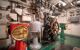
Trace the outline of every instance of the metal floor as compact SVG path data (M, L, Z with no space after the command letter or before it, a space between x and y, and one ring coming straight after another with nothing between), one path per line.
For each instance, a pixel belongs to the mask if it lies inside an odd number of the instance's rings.
M57 40L56 44L49 44L46 46L41 48L40 50L73 50L74 47L79 47L80 49L80 37L72 36L70 35L66 35L65 38L65 43L62 49L60 46L60 42L58 41ZM55 46L54 47L54 45L55 45ZM56 49L53 49L54 48Z
M80 37L68 35L66 35L66 37L65 44L68 45L75 47L79 47L80 49Z
M63 47L59 47L52 50L73 50L73 47L68 45L64 45Z
M64 36L66 37L65 42L65 44L62 49L60 46L60 44L58 40L56 43L55 42L56 46L56 48L54 45L54 44L48 44L47 45L42 47L40 50L69 50L73 50L74 47L79 47L80 49L80 37L71 36L69 35ZM0 48L0 50L8 50L8 48ZM30 50L29 48L28 50ZM54 49L54 48L55 48L55 49Z

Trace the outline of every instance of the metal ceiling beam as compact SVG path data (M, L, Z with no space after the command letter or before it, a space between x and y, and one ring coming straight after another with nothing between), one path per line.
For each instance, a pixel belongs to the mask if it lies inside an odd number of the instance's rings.
M28 7L27 3L23 2L19 0L9 0L7 1L18 3L24 6L24 7Z

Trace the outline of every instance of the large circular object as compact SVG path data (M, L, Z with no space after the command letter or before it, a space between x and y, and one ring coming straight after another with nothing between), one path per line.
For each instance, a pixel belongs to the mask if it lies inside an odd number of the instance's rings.
M29 24L18 23L20 24L15 23L17 24L11 24L10 28L11 26L11 35L13 39L18 40L25 40L23 39L27 38L28 34L28 26L27 25Z
M28 34L28 28L27 28L23 26L19 26L13 30L11 34L14 39L17 40L22 40L26 38Z

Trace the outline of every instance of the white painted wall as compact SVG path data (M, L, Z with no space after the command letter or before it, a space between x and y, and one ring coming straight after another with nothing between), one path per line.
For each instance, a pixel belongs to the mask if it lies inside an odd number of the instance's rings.
M11 38L9 36L9 39L1 40L0 41L0 47L5 47L10 45L11 43ZM9 21L6 19L6 15L9 14L9 11L4 11L0 10L0 14L1 12L2 14L3 19L1 21L0 19L0 24L2 22L3 23L7 23ZM1 33L0 35L3 36ZM5 30L4 28L3 30ZM5 35L4 34L4 36L5 36Z
M67 28L65 31L66 34L77 36L80 36L80 16L79 19L79 24L73 24L69 23L68 18L70 17L69 14L70 16L69 11L71 10L68 10L67 13L67 15L63 17L59 16L57 19L59 23L66 23L67 25L66 29ZM75 14L75 16L76 16L76 15Z
M0 47L5 47L10 45L11 43L11 38L9 36L9 39L1 40L0 41ZM6 20L6 15L9 14L9 11L4 11L0 10L0 14L1 12L4 19L4 20L1 21L3 22L8 22L7 18ZM0 6L5 7L7 7L9 4L9 2L1 0L0 1Z
M65 33L70 35L79 36L80 36L80 24L68 24L67 30L65 30Z
M7 7L10 3L7 1L0 0L0 6L5 7Z
M77 36L80 36L80 24L74 24L68 23L68 18L66 17L61 17L57 18L59 23L66 23L67 25L66 29L67 28L65 31L66 34Z

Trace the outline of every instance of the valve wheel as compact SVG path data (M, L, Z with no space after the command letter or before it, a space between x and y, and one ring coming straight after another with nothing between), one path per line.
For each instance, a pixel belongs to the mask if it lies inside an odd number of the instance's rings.
M59 30L59 26L58 22L52 22L51 25L51 31L54 35L58 35Z

